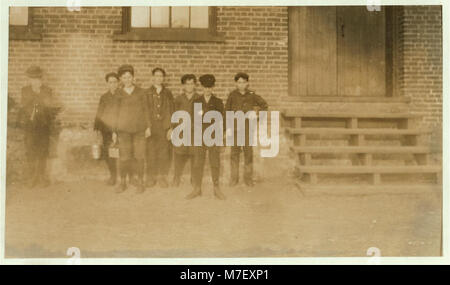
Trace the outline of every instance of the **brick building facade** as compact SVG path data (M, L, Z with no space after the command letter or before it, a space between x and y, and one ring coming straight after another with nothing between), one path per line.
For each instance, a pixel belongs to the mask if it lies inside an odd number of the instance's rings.
M163 67L167 72L168 86L177 94L180 90L179 78L185 73L213 73L217 79L216 95L224 99L234 87L233 76L238 70L250 73L251 88L268 100L272 110L288 107L296 107L314 110L320 108L333 110L340 109L387 110L406 109L410 112L422 115L422 124L435 130L433 136L439 152L442 129L442 31L440 6L405 6L395 8L394 83L396 91L392 102L389 97L381 100L370 98L355 100L304 100L293 95L290 89L290 47L289 7L216 7L216 31L224 40L212 42L160 41L131 41L116 38L123 30L123 7L82 7L80 11L70 11L65 7L32 7L32 30L42 35L40 40L9 39L8 94L17 100L20 96L20 89L25 83L24 71L32 64L40 65L47 73L46 80L65 106L61 118L65 127L70 127L73 133L81 132L92 127L99 96L105 91L104 75L125 63L135 65L137 83L147 88L150 84L151 69L157 66Z

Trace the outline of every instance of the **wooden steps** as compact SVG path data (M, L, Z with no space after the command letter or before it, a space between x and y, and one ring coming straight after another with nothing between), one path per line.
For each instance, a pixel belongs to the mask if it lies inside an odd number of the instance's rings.
M296 182L296 186L302 193L310 195L365 195L388 194L434 194L439 195L442 190L442 186L434 184L416 184L412 185L396 184L382 184L378 185L356 184L343 184L339 185L317 184L314 185L307 183Z
M402 191L406 189L414 189L420 191L427 187L438 188L442 186L442 166L429 164L430 147L420 144L420 138L430 134L430 130L418 129L414 127L417 116L407 113L315 113L299 112L291 109L282 113L285 121L285 130L294 145L289 148L297 155L296 159L298 160L297 171L300 177L298 183L304 188L308 186L313 189L324 189L332 187L334 192L338 192L342 189L353 189L352 191L363 188L367 191L371 189L384 189L388 191ZM418 185L412 180L392 185L386 184L394 178L401 179L402 175L410 175L414 178L425 174L435 176L436 184ZM344 178L356 176L350 181L360 181L361 175L365 178L369 178L368 184L359 185L323 184L319 178L328 178L340 180L346 180L335 176L340 175ZM381 145L369 145L368 141L372 139L386 141L386 136L395 136L400 138L401 144L386 145L389 140ZM338 140L342 143L342 136L348 136L348 145L334 145L332 140ZM315 141L326 139L328 143L320 143L320 145L314 145L306 143L312 136ZM351 157L351 166L348 162L336 165L336 160L347 159ZM400 157L407 159L404 164L390 162ZM335 158L331 166L329 161L322 162L314 160L329 159L329 155ZM382 163L374 163L374 158L386 160ZM415 164L411 164L410 158L415 159ZM386 120L389 124L386 128ZM340 128L336 126L338 121ZM371 124L369 128L367 122Z
M348 128L294 128L288 127L284 129L288 134L293 135L298 135L302 134L307 135L313 134L320 135L420 135L427 134L431 132L430 130L414 129L379 128L350 129Z
M415 114L405 113L377 113L373 114L369 113L307 113L292 109L288 109L283 111L282 112L282 117L291 117L296 118L300 117L305 118L353 118L376 119L405 119L416 118L421 117Z
M339 154L349 153L360 154L398 154L402 153L419 154L429 153L429 148L421 146L335 146L329 145L331 146L295 146L291 147L291 150L296 153L307 153L324 154L328 153Z
M390 166L364 166L364 165L356 167L354 166L347 166L319 165L304 165L300 166L299 170L306 173L329 174L370 174L374 173L385 174L399 174L403 173L407 174L420 173L437 173L441 171L441 167L434 165L412 165Z

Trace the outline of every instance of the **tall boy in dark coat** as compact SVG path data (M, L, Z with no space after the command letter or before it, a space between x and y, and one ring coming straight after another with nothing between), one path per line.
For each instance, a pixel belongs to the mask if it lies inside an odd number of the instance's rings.
M183 85L183 89L182 93L175 98L174 103L174 112L179 111L183 111L188 112L191 118L191 124L193 121L193 106L194 102L200 96L196 93L195 89L197 81L195 74L184 74L181 79L181 84ZM182 145L174 148L174 173L173 186L177 187L180 183L181 177L185 164L190 160L191 172L191 181L192 183L194 166L193 163L193 129L191 126L191 145ZM172 128L176 128L177 124L173 124Z
M145 191L143 178L144 172L145 150L145 138L151 135L150 129L151 125L145 90L139 87L134 85L134 68L130 65L122 65L118 71L119 78L123 85L123 88L119 88L116 92L117 99L116 108L116 119L113 126L113 142L118 141L119 151L120 173L121 178L120 187L116 189L118 193L125 191L127 187L126 178L128 173L130 179L135 172L138 178L137 185L137 193L141 193Z
M205 145L202 138L202 146L194 146L194 173L193 177L194 189L186 198L191 199L201 195L201 190L206 153L208 152L209 162L211 170L211 176L214 187L214 194L216 198L223 200L225 199L225 195L221 192L219 183L220 169L220 146L215 145L209 146ZM221 122L218 122L223 125L224 106L221 99L217 97L212 93L215 82L215 77L210 74L205 74L199 78L203 91L203 95L194 101L194 104L199 103L203 104L201 113L202 117L209 111L218 111L221 115ZM202 135L204 130L213 123L202 123Z
M148 187L152 187L159 181L160 186L164 188L168 188L167 176L171 161L171 149L170 138L169 136L171 132L171 117L174 110L174 100L171 91L163 85L166 73L162 68L156 68L152 70L153 80L153 84L147 92L147 98L151 121L151 135L147 140L147 177L146 182Z
M47 161L49 154L49 147L51 131L54 124L56 115L60 107L52 93L51 89L42 83L43 72L41 68L37 66L32 66L26 70L26 75L31 83L21 89L21 108L19 112L19 124L24 128L24 136L26 155L29 169L30 181L30 187L34 187L38 185L47 186L50 182L46 174Z
M225 107L226 111L242 111L245 113L249 111L267 110L268 106L267 102L253 91L249 90L248 87L249 76L245 73L237 73L234 78L236 85L236 89L229 94ZM237 125L235 122L234 133L234 144L231 148L231 180L230 185L233 186L237 185L239 181L239 167L240 153L243 149L244 155L244 181L247 186L254 186L253 177L253 147L249 143L249 136L253 134L249 134L249 122L247 118L245 121L245 142L244 146L237 146ZM227 130L227 135L231 135L229 130Z
M115 94L117 90L119 82L119 77L116 72L113 72L106 74L105 79L108 85L108 91L101 96L97 110L94 126L94 130L99 131L102 136L102 156L105 161L109 169L110 177L107 182L108 185L115 185L117 178L116 159L109 157L108 150L112 142L112 128L117 114L116 113L115 105L117 100Z

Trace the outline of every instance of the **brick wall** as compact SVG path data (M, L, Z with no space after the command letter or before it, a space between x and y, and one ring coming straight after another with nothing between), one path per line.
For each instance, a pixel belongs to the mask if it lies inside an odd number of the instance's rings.
M409 107L411 112L422 116L421 125L433 129L430 143L434 150L441 150L442 146L442 100L443 96L442 83L442 14L440 6L407 6L402 9L401 13L399 31L400 54L402 64L398 83L403 96L411 97L411 102Z
M442 39L441 6L408 6L403 8L402 20L400 24L401 50L401 54L403 63L399 82L403 96L411 97L411 102L410 107L412 112L423 115L423 122L428 125L436 125L442 123Z
M217 7L217 31L225 36L225 43L151 42L147 41L131 42L113 41L113 34L121 31L122 19L122 7L82 7L80 12L70 12L64 7L46 7L33 9L33 24L35 29L42 31L42 41L11 40L9 44L9 93L14 98L20 97L20 89L25 83L24 71L30 64L37 64L47 71L47 82L60 97L65 108L61 118L65 124L89 127L92 123L99 97L105 91L104 74L116 69L120 64L129 63L135 66L137 83L147 88L150 84L151 69L157 66L163 67L168 73L168 86L177 94L181 88L179 79L183 73L193 73L199 75L205 73L214 73L217 79L217 96L225 98L234 85L233 76L238 70L250 73L251 88L266 98L272 105L277 103L277 98L287 95L288 62L287 43L288 24L287 19L287 7Z

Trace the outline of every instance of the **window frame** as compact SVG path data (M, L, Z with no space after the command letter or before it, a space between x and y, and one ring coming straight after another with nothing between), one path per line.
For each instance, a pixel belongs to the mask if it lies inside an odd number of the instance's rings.
M209 6L209 17L208 28L150 28L152 27L137 28L131 27L131 7L122 7L122 31L119 33L114 35L114 40L137 41L167 41L190 42L224 42L224 37L217 33L217 16L216 7Z
M43 38L42 37L41 33L37 33L36 31L32 30L33 22L33 11L32 7L27 7L28 9L28 24L26 25L9 25L9 39L12 40L40 40ZM8 24L10 15L9 10L8 11ZM9 8L13 7L15 6L9 6Z

